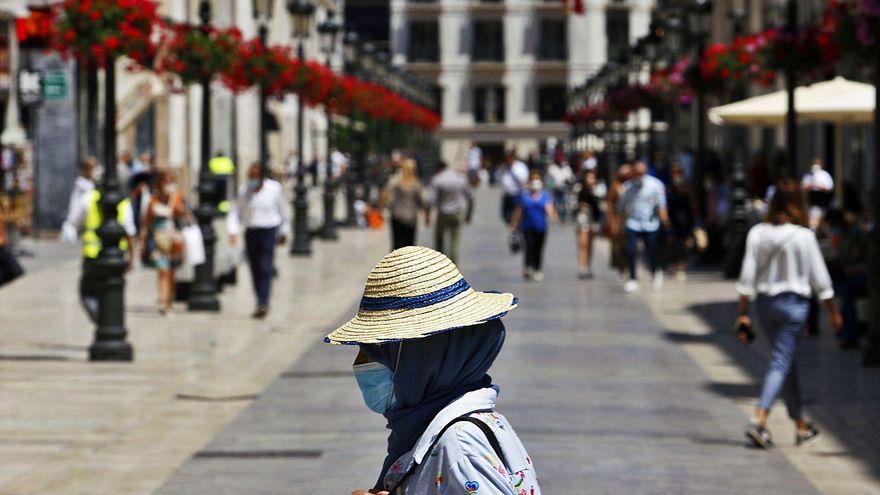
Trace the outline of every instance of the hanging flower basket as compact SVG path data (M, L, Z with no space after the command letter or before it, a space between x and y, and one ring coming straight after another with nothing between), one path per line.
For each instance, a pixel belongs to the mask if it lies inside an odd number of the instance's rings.
M757 54L760 64L770 70L780 72L791 71L799 75L806 75L810 76L820 73L834 64L838 57L839 50L832 34L821 30L816 26L805 26L792 31L783 27L771 29L763 33L765 42Z
M823 17L822 31L830 35L839 48L841 56L874 66L880 63L880 0L831 0Z
M151 67L161 41L161 28L163 23L157 14L158 3L153 0L66 0L57 7L54 29L54 47L63 54L72 55L82 60L93 59L103 64L107 55L118 56L127 56L142 66Z
M281 97L284 93L286 88L290 87L295 76L297 66L293 63L288 49L276 46L266 47L258 38L240 44L234 58L234 63L220 75L225 84L234 91L240 92L256 86L264 88L268 96Z
M158 72L170 73L179 77L184 85L200 82L206 78L210 79L216 75L227 72L232 66L242 40L240 31L233 29L222 30L212 29L206 31L201 27L179 24L172 27L172 34L167 44L163 54L156 68Z

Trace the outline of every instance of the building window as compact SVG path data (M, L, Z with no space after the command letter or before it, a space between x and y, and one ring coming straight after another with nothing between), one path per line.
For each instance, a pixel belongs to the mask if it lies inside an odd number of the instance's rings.
M500 20L475 20L474 25L472 55L473 61L504 61L504 46L503 25Z
M538 103L539 121L544 122L556 122L561 121L565 113L567 88L563 85L553 84L555 85L547 85L539 86L538 91Z
M494 86L485 86L475 88L474 93L475 110L474 114L475 122L480 123L503 123L505 120L505 88L496 85Z
M629 48L629 11L620 9L615 9L606 11L606 30L608 42L607 47L607 56L608 60L618 60Z
M410 24L409 38L408 62L437 62L439 59L439 46L438 23L435 19L434 21L415 21Z
M568 59L567 40L567 23L565 19L543 19L541 22L541 30L539 51L538 55L540 60L564 61Z

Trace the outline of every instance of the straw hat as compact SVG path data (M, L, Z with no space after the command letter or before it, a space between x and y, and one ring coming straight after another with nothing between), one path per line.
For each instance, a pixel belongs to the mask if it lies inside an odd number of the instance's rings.
M373 269L368 278L357 316L328 335L324 342L335 344L376 344L421 338L462 327L471 326L502 317L517 306L517 299L510 293L477 292L470 287L451 260L441 253L425 247L409 246L390 252Z

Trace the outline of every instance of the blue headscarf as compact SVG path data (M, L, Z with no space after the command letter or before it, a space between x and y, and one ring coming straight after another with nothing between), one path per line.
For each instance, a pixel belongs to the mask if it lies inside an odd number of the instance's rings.
M505 329L499 318L478 325L461 328L424 338L382 345L360 345L361 349L373 360L396 371L394 378L394 391L397 406L384 414L391 432L388 438L388 452L375 488L381 488L387 470L399 457L413 449L415 444L437 414L450 403L465 393L491 386L491 378L487 373L499 353L505 339Z

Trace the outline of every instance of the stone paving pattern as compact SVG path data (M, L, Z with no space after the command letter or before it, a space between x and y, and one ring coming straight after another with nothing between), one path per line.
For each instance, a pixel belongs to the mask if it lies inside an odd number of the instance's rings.
M574 237L569 226L555 226L549 237L544 283L525 283L520 276L520 259L506 253L505 230L497 219L497 193L489 190L480 195L476 224L465 228L460 268L473 287L511 291L520 296L520 307L505 319L509 334L504 350L490 373L502 389L498 408L511 420L535 461L545 494L741 494L750 493L799 494L828 493L877 494L880 476L870 448L877 449L878 375L850 365L829 372L818 387L806 387L811 407L827 401L826 410L816 416L834 448L811 454L785 447L768 452L748 448L742 435L763 366L759 349L730 346L728 315L710 304L730 305L733 285L703 276L686 283L670 282L662 293L624 296L615 275L605 269L604 245L600 245L596 262L597 279L587 282L575 279ZM323 331L302 335L311 345L304 355L225 430L184 465L157 493L164 495L185 495L346 493L372 485L383 458L386 433L383 418L365 409L350 371L355 349L331 347L320 342ZM806 367L817 361L844 359L827 346L807 345ZM819 472L843 482L818 483L812 468L828 460L837 470ZM780 405L771 426L790 429ZM347 307L350 315L357 300L326 302ZM790 444L789 432L777 430L778 443ZM348 275L362 283L368 272L353 270ZM419 241L428 244L431 235L423 229ZM843 409L834 410L836 399L843 399Z

